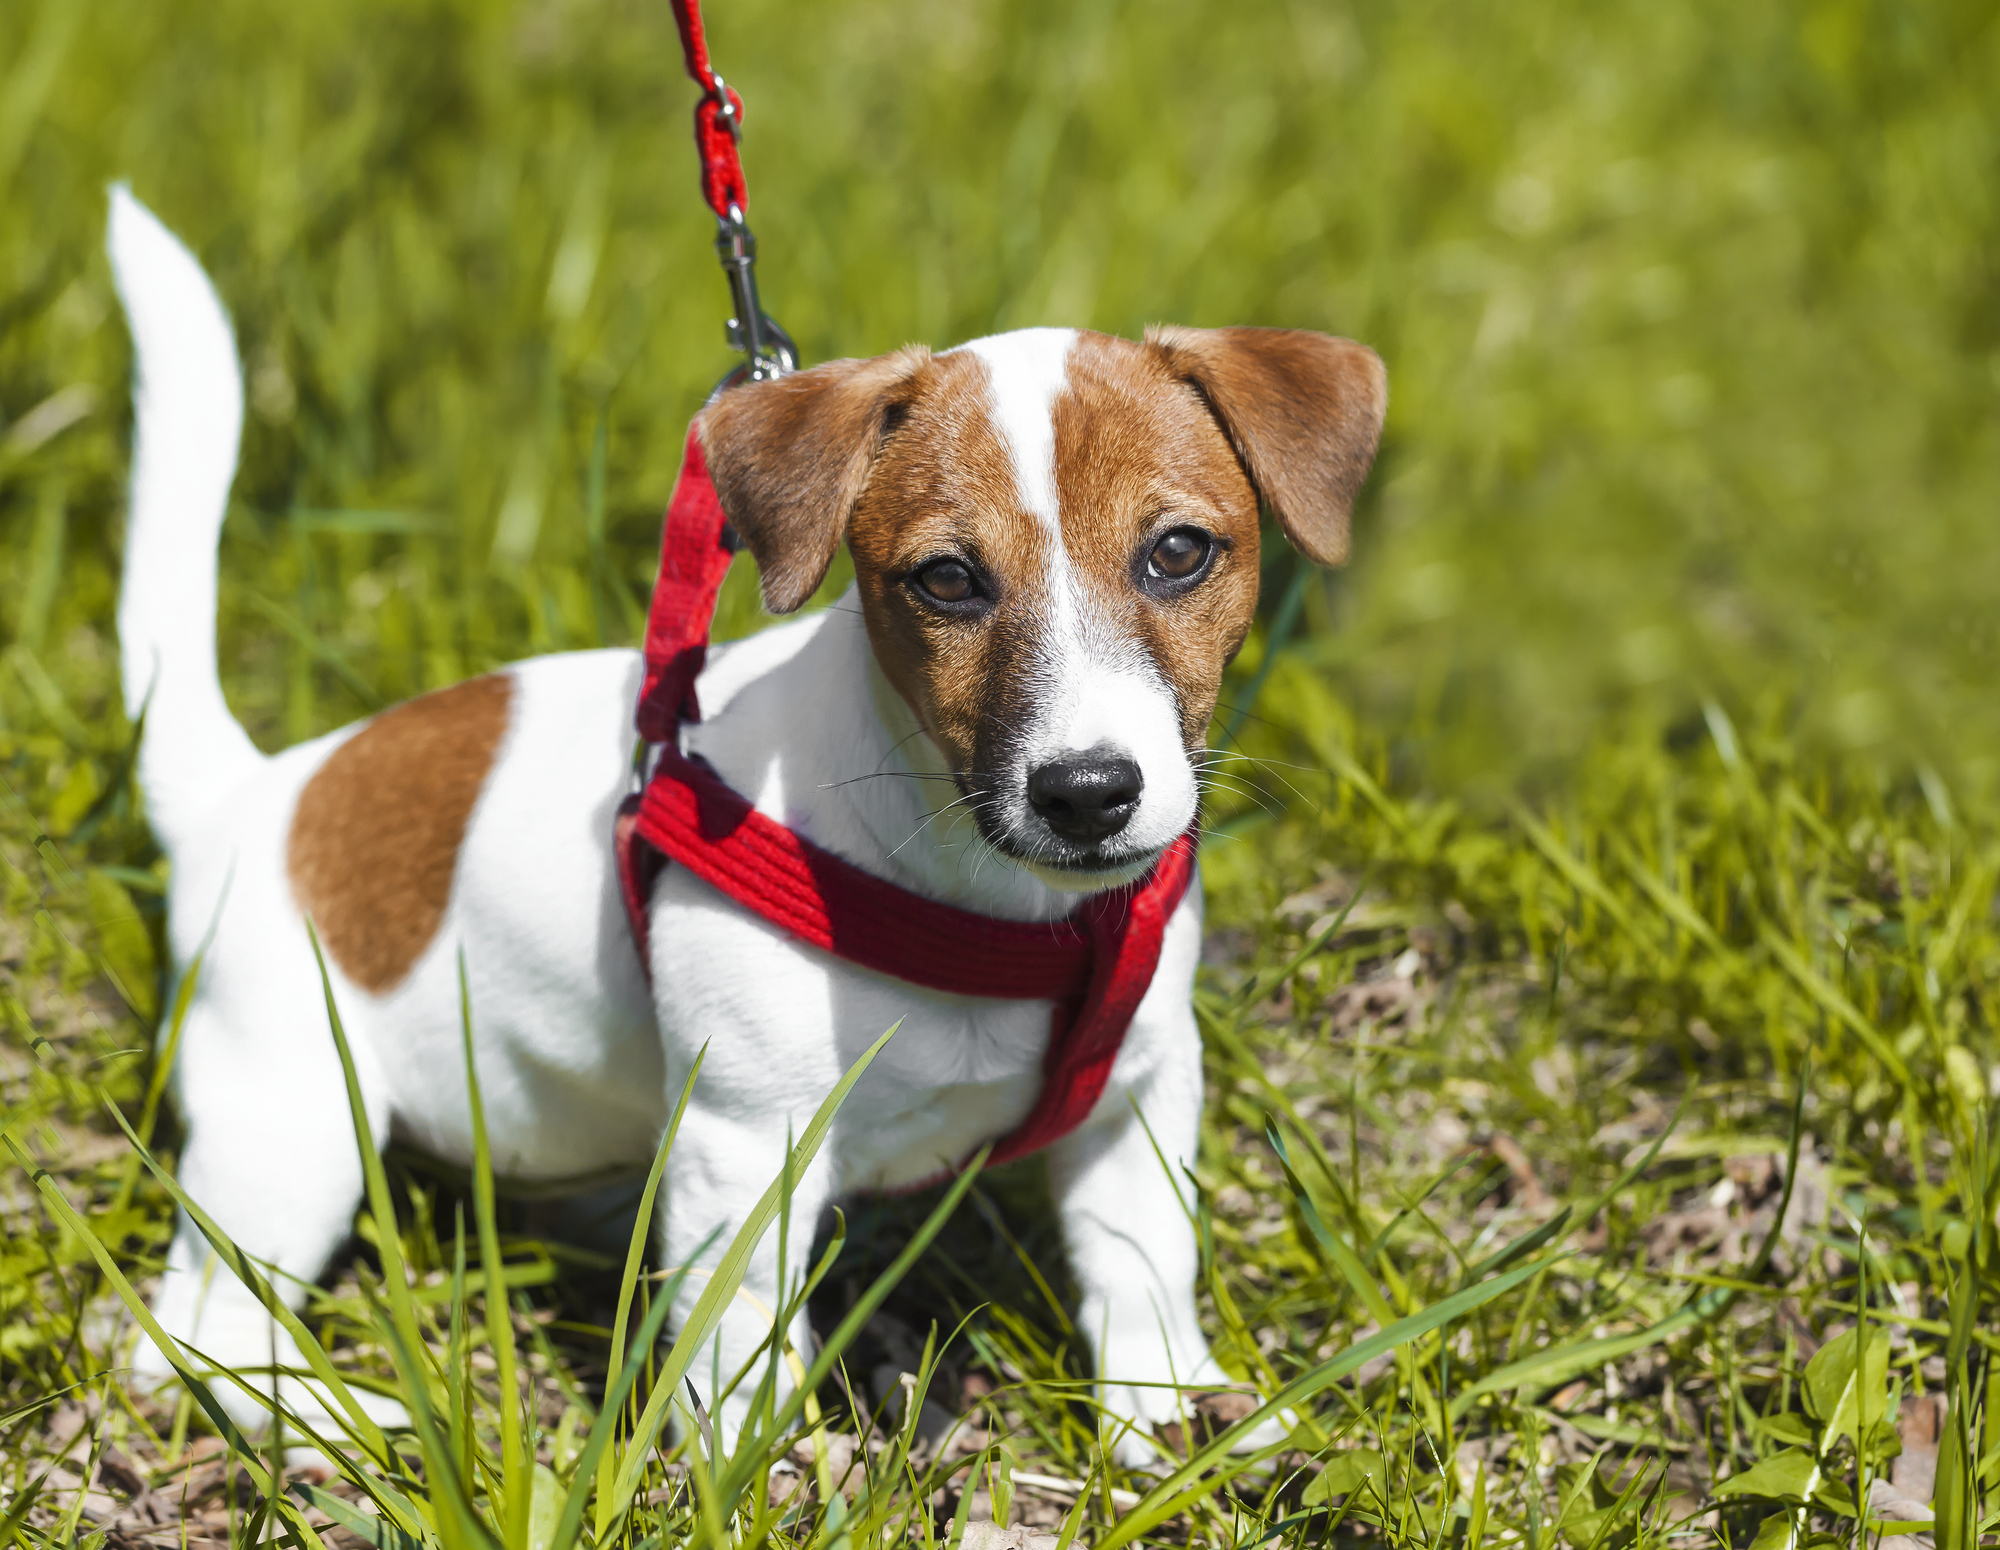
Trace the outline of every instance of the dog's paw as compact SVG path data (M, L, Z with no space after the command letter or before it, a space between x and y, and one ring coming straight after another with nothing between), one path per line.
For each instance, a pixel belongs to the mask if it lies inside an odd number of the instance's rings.
M358 1428L347 1405L336 1399L319 1379L307 1372L303 1357L283 1330L277 1332L275 1342L267 1332L262 1353L244 1354L226 1367L215 1367L198 1351L184 1347L184 1358L191 1362L195 1378L206 1388L232 1424L248 1438L268 1437L274 1425L272 1354L280 1364L274 1399L284 1413L289 1466L333 1468L327 1451L359 1447ZM152 1341L142 1335L132 1355L127 1383L137 1392L152 1393L181 1382L180 1373ZM350 1383L346 1388L353 1407L383 1432L409 1428L409 1411L397 1400Z
M1117 1428L1109 1437L1106 1451L1119 1468L1133 1472L1163 1477L1174 1469L1176 1461L1156 1444L1150 1432L1134 1423Z
M1170 1421L1156 1429L1165 1445L1181 1457L1208 1445L1247 1420L1265 1404L1261 1395L1246 1389L1224 1389L1189 1395L1183 1420ZM1281 1410L1265 1416L1254 1425L1233 1434L1229 1451L1234 1454L1248 1454L1287 1442L1298 1418Z
M328 1393L318 1379L287 1374L280 1380L279 1397L287 1412L318 1436L339 1445L352 1441L356 1426L347 1408ZM347 1393L352 1402L376 1428L385 1431L407 1430L411 1425L408 1410L399 1400L348 1384Z
M1141 1390L1131 1388L1105 1395L1106 1404L1128 1419L1114 1425L1107 1441L1112 1458L1123 1468L1163 1474L1252 1415L1265 1402L1258 1394L1241 1388L1204 1390L1190 1388ZM1277 1411L1230 1439L1230 1453L1247 1454L1285 1443L1296 1424L1296 1416Z

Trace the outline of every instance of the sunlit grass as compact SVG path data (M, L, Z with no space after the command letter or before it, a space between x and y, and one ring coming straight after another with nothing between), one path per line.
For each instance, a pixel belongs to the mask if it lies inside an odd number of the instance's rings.
M1860 1530L1852 1508L1897 1471L1885 1438L1919 1395L1946 1396L1935 1503L1969 1547L1994 1484L1993 1221L2000 1193L1984 1064L1965 1034L1994 959L1993 859L1972 857L1922 800L1802 790L1781 752L1730 728L1730 760L1712 742L1580 782L1571 813L1478 825L1382 790L1366 752L1327 750L1323 797L1264 827L1263 855L1303 857L1289 880L1218 843L1223 932L1268 922L1201 995L1212 1103L1198 1209L1207 1308L1225 1358L1299 1422L1276 1456L1231 1457L1196 1424L1190 1463L1155 1480L1108 1466L1063 1308L1061 1266L1018 1183L968 1217L937 1196L863 1211L853 1243L828 1243L824 1412L776 1413L733 1459L648 1449L602 1418L625 1405L561 1370L612 1371L575 1319L550 1331L525 1299L547 1251L500 1232L478 1169L468 1202L425 1190L350 1283L307 1314L340 1369L431 1400L430 1428L352 1471L440 1543L529 1542L560 1501L593 1543L699 1540L903 1544L1009 1510L1107 1545L1163 1531L1225 1544L1320 1544L1332 1532L1428 1546L1457 1537L1571 1545ZM163 1181L119 1205L129 1164L87 1124L110 1034L74 1028L43 1050L8 1128L58 1170L16 1206L10 1391L24 1404L84 1396L95 1438L167 1478L203 1413L129 1400L106 1373L102 1280L158 1251ZM633 1244L617 1294L640 1320L622 1347L641 1439L680 1401L675 1357L650 1339L664 1304ZM16 895L48 905L27 985L47 996L96 972L79 884L52 870ZM1828 1423L1825 1356L1860 1316L1868 1341L1846 1433ZM57 1507L86 1501L63 1469L36 1525L58 1543ZM511 1313L479 1292L499 1264L521 1274ZM107 1063L128 1108L141 1102L136 1054ZM1809 1502L1755 1494L1779 1476L1810 1481ZM396 1212L387 1174L374 1171L368 1221ZM17 1442L47 1434L48 1408L12 1416ZM48 1457L21 1447L17 1489L32 1485ZM527 1384L503 1381L518 1326ZM1303 885L1254 912L1250 898L1281 881ZM1656 848L1670 823L1678 862L1663 868ZM511 1440L504 1394L526 1396Z
M0 1543L252 1543L274 1529L325 1542L602 1543L947 1544L995 1518L1079 1542L1550 1548L1853 1545L1932 1510L1937 1546L1970 1550L2000 1509L2000 1180L1994 599L2000 595L1995 17L1980 4L1655 8L1147 4L711 5L717 61L749 101L747 155L768 300L814 360L1040 322L1294 323L1362 337L1389 361L1392 420L1345 576L1302 579L1274 543L1262 625L1225 690L1206 842L1208 1109L1196 1212L1209 1333L1248 1388L1296 1399L1289 1446L1239 1475L1207 1439L1243 1406L1196 1400L1164 1479L1108 1467L1036 1168L982 1175L964 1203L854 1201L811 1315L839 1361L803 1408L712 1463L688 1426L663 1450L633 1439L687 1396L648 1330L666 1286L623 1228L565 1243L548 1209L393 1159L373 1185L357 1251L302 1316L339 1381L429 1397L430 1429L362 1442L353 1477L271 1501L269 1440L225 1439L196 1400L133 1394L118 1377L134 1328L114 1283L156 1274L173 1201L105 1105L168 1164L176 1134L158 1063L160 866L136 810L112 635L129 355L100 253L104 184L127 176L212 268L238 322L252 411L223 557L222 657L231 703L268 748L519 655L634 640L685 420L727 361L668 8L598 0L269 6L23 0L0 14L0 1104L0 1312ZM749 575L734 575L721 633L760 625Z

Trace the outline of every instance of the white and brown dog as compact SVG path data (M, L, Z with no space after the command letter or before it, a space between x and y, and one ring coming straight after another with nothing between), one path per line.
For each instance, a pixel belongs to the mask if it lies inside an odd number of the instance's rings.
M147 713L140 769L153 828L171 863L171 951L182 966L209 940L178 1053L182 1183L229 1235L300 1291L349 1237L363 1181L305 920L318 924L374 1130L464 1163L472 1146L460 1027L459 954L468 965L486 1115L503 1175L548 1183L649 1162L696 1051L709 1050L667 1173L658 1229L665 1263L680 1264L719 1227L724 1241L780 1171L785 1146L860 1052L899 1018L903 1025L854 1091L793 1204L788 1264L803 1265L821 1205L842 1193L924 1180L1019 1123L1038 1093L1050 1006L948 996L875 975L798 942L671 865L652 896L650 988L622 910L609 838L633 779L638 654L611 649L527 660L267 758L225 708L214 654L215 548L237 455L243 389L227 316L190 253L122 188L113 193L109 248L137 351L135 459L120 624L128 714ZM1338 563L1385 411L1384 369L1367 348L1310 332L1163 327L1139 343L1070 329L1021 330L934 355L919 347L730 390L705 411L704 448L728 516L753 551L772 610L797 610L847 541L857 582L837 607L713 652L685 742L760 810L868 870L928 897L1010 920L1057 921L1087 894L1135 879L1195 820L1205 737L1223 672L1249 629L1258 592L1259 497L1306 556ZM1197 887L1169 924L1157 970L1090 1121L1049 1149L1049 1170L1106 1407L1144 1427L1174 1415L1180 1386L1227 1383L1196 1322L1194 1237L1168 1170L1195 1162L1201 1098L1201 1050L1190 998L1202 925ZM229 1366L270 1366L271 1321L183 1221L155 1305L165 1329ZM767 1336L747 1306L725 1317L712 1370L733 1373ZM768 1306L779 1302L775 1232L756 1255L746 1285Z

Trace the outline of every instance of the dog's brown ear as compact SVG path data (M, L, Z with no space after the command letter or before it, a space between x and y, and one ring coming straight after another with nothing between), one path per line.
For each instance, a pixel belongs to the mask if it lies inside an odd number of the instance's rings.
M1386 407L1386 372L1376 353L1352 341L1306 331L1242 327L1209 329L1159 325L1146 331L1146 343L1161 353L1172 371L1201 392L1259 492L1296 548L1318 564L1336 565L1347 559L1352 506L1374 458Z
M704 453L723 510L758 562L766 606L778 614L794 611L810 598L825 576L871 470L890 411L904 400L909 380L929 357L920 346L867 360L837 360L775 380L743 384L723 391L704 409L700 422Z

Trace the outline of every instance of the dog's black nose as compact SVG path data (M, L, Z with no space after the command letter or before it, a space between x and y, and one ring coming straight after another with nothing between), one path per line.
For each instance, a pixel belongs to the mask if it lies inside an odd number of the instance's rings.
M1136 808L1144 784L1140 769L1131 758L1104 755L1093 751L1056 760L1034 769L1028 777L1027 792L1030 804L1050 829L1062 837L1080 843L1095 843L1125 828Z

